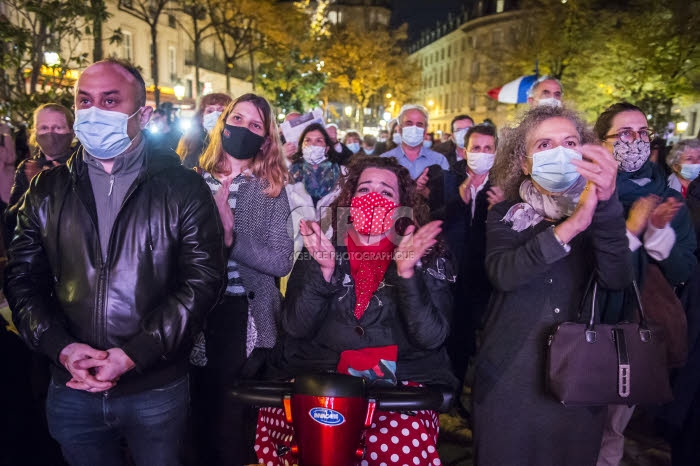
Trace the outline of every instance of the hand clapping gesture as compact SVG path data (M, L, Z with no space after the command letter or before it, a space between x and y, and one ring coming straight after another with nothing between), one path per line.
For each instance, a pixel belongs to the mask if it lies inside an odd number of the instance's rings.
M578 160L574 159L571 161L577 168L580 174L594 186L596 191L596 196L598 200L606 201L610 199L615 190L618 165L612 156L606 149L601 146L590 144L586 144L581 147L583 160Z
M331 242L323 233L318 223L301 219L300 224L300 231L303 239L304 245L311 255L319 265L324 278L329 283L335 267L335 249Z
M234 219L234 214L228 203L229 188L232 182L233 177L227 177L221 180L222 185L213 197L219 213L224 231L224 240L226 247L231 247L233 243Z
M414 267L427 251L437 242L436 238L441 231L441 221L432 221L423 226L416 231L415 226L412 225L407 228L405 235L395 251L395 259L398 275L404 278L409 278L413 276L414 272Z

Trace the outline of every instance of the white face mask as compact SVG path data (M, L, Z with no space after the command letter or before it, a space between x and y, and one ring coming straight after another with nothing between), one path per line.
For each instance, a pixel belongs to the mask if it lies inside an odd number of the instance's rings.
M392 140L394 144L398 145L401 144L401 135L399 132L395 132L392 136Z
M313 165L317 165L326 160L326 147L312 145L302 146L302 152L304 160L308 163Z
M538 106L545 106L560 107L562 106L562 102L556 98L550 97L551 98L547 98L539 99L537 103Z
M85 109L80 109L75 112L76 117L73 127L76 136L89 154L96 158L104 160L111 159L125 152L133 141L129 136L127 130L128 120L139 113L140 107L132 116L120 112L103 110L95 106Z
M410 147L415 147L421 144L424 138L424 128L416 126L408 126L403 128L401 134L402 137L402 141Z
M455 143L460 149L464 149L465 145L465 137L467 132L469 128L465 128L454 132L453 136L454 138Z
M467 165L475 174L480 175L487 173L492 167L494 163L495 158L495 154L483 153L479 153L467 152Z
M211 113L204 115L202 120L202 124L207 133L211 132L217 123L218 119L222 112L216 111Z

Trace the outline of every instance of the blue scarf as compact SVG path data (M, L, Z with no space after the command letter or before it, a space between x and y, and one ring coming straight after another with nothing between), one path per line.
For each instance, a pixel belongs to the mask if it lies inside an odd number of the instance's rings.
M655 164L648 160L640 169L634 172L623 172L619 171L617 175L617 187L619 198L624 208L626 214L633 202L640 198L650 194L654 194L664 198L664 194L667 188L666 180L660 168Z
M333 190L339 179L340 171L339 165L327 160L315 166L304 161L295 163L290 166L290 178L292 182L303 182L305 188L315 204L322 198Z

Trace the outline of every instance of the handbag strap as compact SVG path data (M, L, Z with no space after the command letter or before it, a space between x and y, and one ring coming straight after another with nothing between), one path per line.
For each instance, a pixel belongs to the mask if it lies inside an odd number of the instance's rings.
M641 335L643 341L647 341L647 339L651 337L648 327L645 313L642 305L640 292L636 280L632 280L632 286L637 306L637 312L639 320L640 335ZM590 288L592 280L593 283L591 309L590 317L586 331L588 340L588 333L589 331L593 332L591 341L595 341L595 337L594 333L595 329L595 318L598 283L593 274L587 288L586 294L584 294L584 300Z

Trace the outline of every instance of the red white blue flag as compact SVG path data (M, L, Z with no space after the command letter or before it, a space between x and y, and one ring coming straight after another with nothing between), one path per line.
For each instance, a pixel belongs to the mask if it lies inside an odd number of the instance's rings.
M527 92L537 79L537 75L528 75L526 76L522 76L500 87L495 88L488 91L488 95L492 98L503 103L518 104L527 102Z

